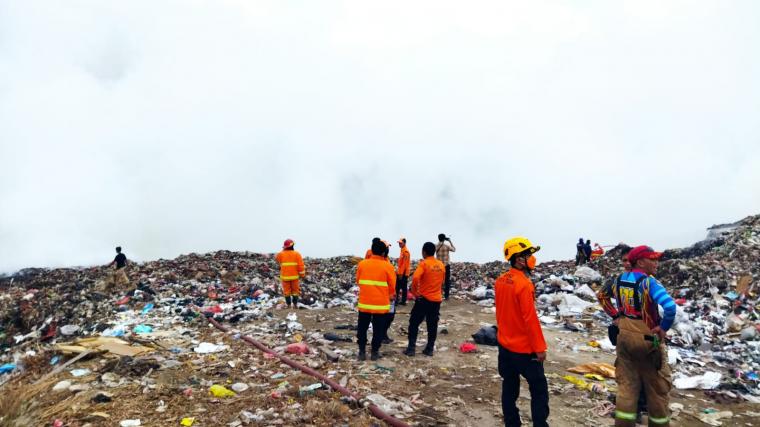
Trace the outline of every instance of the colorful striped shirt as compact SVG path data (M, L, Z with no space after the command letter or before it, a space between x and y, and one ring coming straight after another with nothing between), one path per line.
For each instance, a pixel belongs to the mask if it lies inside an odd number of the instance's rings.
M640 317L652 328L657 326L666 331L671 327L675 319L676 311L676 305L674 301L662 285L652 276L647 277L643 271L639 270L624 273L617 279L612 281L602 288L597 295L598 300L607 314L614 318L623 315L630 317ZM638 290L640 311L637 311L635 301L627 301L626 298L632 296L628 295L618 296L618 280L622 283L626 283L633 286L638 282ZM657 306L663 307L664 315L661 320ZM612 304L612 300L624 302L616 306Z

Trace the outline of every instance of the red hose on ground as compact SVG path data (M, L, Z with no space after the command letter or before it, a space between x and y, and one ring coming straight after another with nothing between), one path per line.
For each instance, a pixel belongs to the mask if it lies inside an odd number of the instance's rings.
M245 341L263 352L268 353L276 357L281 361L286 364L318 379L325 383L345 396L355 399L357 402L361 401L361 397L321 373L277 353L267 347L246 334L240 337ZM371 404L367 407L375 417L394 427L410 427L406 423L384 412L376 404ZM223 325L211 317L206 319L218 329L226 333L230 331L229 328Z

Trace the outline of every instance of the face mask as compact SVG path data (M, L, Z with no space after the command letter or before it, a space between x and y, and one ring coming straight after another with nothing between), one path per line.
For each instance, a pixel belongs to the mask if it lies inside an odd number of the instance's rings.
M526 267L530 270L534 270L536 265L536 257L533 255L531 255L526 261Z

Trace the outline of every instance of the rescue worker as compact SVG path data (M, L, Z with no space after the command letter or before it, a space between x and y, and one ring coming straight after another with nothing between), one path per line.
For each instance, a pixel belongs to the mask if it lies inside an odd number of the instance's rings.
M634 427L636 422L637 402L642 385L645 392L650 426L669 426L669 401L668 394L671 388L671 373L667 361L667 351L664 344L667 332L675 320L676 304L664 288L652 275L656 273L661 253L654 251L650 246L638 246L629 251L628 259L633 269L618 276L613 286L607 289L600 297L604 309L614 320L619 329L617 340L616 376L618 387L615 416L617 426ZM616 301L616 307L609 302L613 297ZM658 306L662 307L664 315L660 316Z
M531 397L531 413L533 426L546 427L549 414L549 401L548 386L543 364L546 358L547 347L538 318L535 306L535 288L529 276L536 263L534 253L541 249L523 237L515 237L506 241L503 248L503 254L512 267L497 279L494 285L497 327L497 340L499 345L498 368L502 381L502 408L505 426L520 426L521 422L516 404L520 389L520 375L527 380Z
M378 239L371 244L372 256L368 259L363 260L358 264L356 279L359 289L357 308L358 312L357 338L359 350L357 359L361 361L366 360L367 331L371 322L373 329L373 335L371 345L371 360L378 360L381 356L379 352L387 327L387 315L391 307L391 302L395 297L396 276L393 266L384 259L383 255L387 249L387 245Z
M114 270L111 278L111 282L115 285L125 285L129 284L129 280L126 274L126 267L128 262L126 255L122 253L122 249L119 245L115 249L117 254L112 262L107 267L115 266L115 270Z
M445 236L442 232L438 237L439 242L436 246L436 258L442 262L445 266L444 296L445 300L449 299L451 283L450 264L450 252L455 252L456 250L450 238Z
M369 259L372 255L372 251L371 246L365 253L365 259ZM376 237L372 239L372 240L373 245L375 241L380 241L382 240L378 237Z
M410 273L410 253L406 245L406 237L401 237L398 241L400 249L400 254L398 259L396 272L397 276L397 288L396 300L398 305L406 305L408 289L408 277Z
M396 310L396 301L397 303L396 295L392 298L391 303L390 309L387 315L386 314L385 330L383 334L383 344L391 344L394 340L389 337L388 333L395 318ZM392 266L389 255L391 244L385 240L381 240L386 246L383 256L386 262L388 262Z
M419 326L424 319L427 323L427 342L422 354L432 357L436 341L440 307L442 299L442 285L445 279L445 265L434 257L435 251L435 245L431 242L427 242L423 245L422 252L423 259L418 265L412 278L412 292L415 296L415 302L410 315L408 333L408 345L403 354L414 357Z
M597 294L597 299L606 312L610 312L611 310L615 310L615 307L610 299L609 295L612 295L612 288L615 284L618 276L613 276ZM628 259L628 255L632 248L626 245L621 246L620 259L624 272L630 272L632 269L630 261ZM647 411L646 406L646 398L643 385L642 385L637 404L637 423L640 423L642 417L641 414ZM616 346L619 333L617 322L613 322L608 328L608 336L611 343Z
M295 243L292 239L286 239L283 245L283 250L277 254L275 258L280 266L280 277L287 306L290 308L292 303L294 308L298 307L298 301L300 294L299 278L305 278L305 266L301 254L293 248Z

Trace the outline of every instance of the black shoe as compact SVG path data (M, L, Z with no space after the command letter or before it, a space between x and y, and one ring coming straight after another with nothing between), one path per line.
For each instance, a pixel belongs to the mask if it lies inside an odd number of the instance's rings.
M366 353L364 352L359 352L357 358L358 361L365 361L366 359Z
M410 357L414 357L415 355L415 350L411 348L408 348L404 350L403 354Z
M388 338L384 338L382 342L384 344L390 344L395 340Z
M422 353L427 356L432 357L433 355L433 349L425 348Z
M380 353L378 351L375 351L371 352L370 360L375 361L379 360L381 357Z

